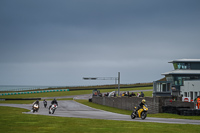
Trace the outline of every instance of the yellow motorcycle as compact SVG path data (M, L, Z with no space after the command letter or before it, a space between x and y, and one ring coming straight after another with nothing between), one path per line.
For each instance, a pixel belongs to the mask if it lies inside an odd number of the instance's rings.
M136 112L137 107L134 107L133 112L131 114L131 118L134 119L137 117L142 119L143 120L146 118L148 109L146 104L142 106L144 107L140 109Z

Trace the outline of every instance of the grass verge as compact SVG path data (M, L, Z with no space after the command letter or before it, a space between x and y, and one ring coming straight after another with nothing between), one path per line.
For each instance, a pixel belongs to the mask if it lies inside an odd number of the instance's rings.
M144 133L155 133L166 132L175 133L179 132L183 133L194 132L199 132L200 128L200 126L198 125L172 124L154 123L142 122L124 121L104 120L92 119L74 118L60 117L48 116L28 114L23 114L20 112L25 112L29 110L24 109L8 107L1 107L0 105L0 112L1 110L0 117L0 125L1 133L36 133L34 132L41 133L53 133L55 132L64 133L68 132L73 133L100 133L104 132L109 133L131 133L135 131L138 131Z

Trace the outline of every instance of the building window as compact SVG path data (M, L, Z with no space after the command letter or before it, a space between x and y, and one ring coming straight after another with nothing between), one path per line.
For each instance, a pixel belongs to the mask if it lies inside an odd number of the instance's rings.
M193 100L193 92L191 90L190 95L191 100Z
M187 92L184 92L184 97L187 97Z
M190 63L173 63L174 68L175 70L178 69L190 69Z
M183 82L182 77L175 77L174 84L177 85L183 85Z
M155 88L153 89L157 92L170 92L171 84L169 83L165 83L167 82L163 83L165 82L156 82L156 84L154 84Z
M166 92L166 84L162 84L163 86L162 85L163 91L164 92Z
M169 82L168 84L167 82L167 91L170 91L170 87L171 87Z
M190 80L192 78L188 77L174 77L174 85L180 85L180 86L184 85L184 81L186 80Z
M197 98L197 93L199 92L195 92L195 97L193 98Z
M168 81L172 81L172 83L174 79L172 75L166 75L166 80Z

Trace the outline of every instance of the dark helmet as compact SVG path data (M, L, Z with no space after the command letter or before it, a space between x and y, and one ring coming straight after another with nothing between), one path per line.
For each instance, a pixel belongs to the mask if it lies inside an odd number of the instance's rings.
M39 104L39 100L35 100L37 101L34 103Z

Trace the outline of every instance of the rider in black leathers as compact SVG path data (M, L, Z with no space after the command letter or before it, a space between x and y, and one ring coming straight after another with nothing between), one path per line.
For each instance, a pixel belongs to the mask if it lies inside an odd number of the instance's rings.
M39 100L38 100L34 102L33 105L36 104L40 105L39 104Z
M54 98L53 102L52 100L50 107L49 105L49 110L53 104L56 104L58 107L58 103L56 99Z
M39 107L39 100L36 100L32 105L32 111L34 108L34 104L37 104ZM39 108L38 107L38 109L39 109Z
M47 105L47 102L44 98L43 102L45 109Z
M144 98L142 101L138 106L136 110L136 115L137 113L137 111L142 108L143 108L143 105L145 105L146 101Z

